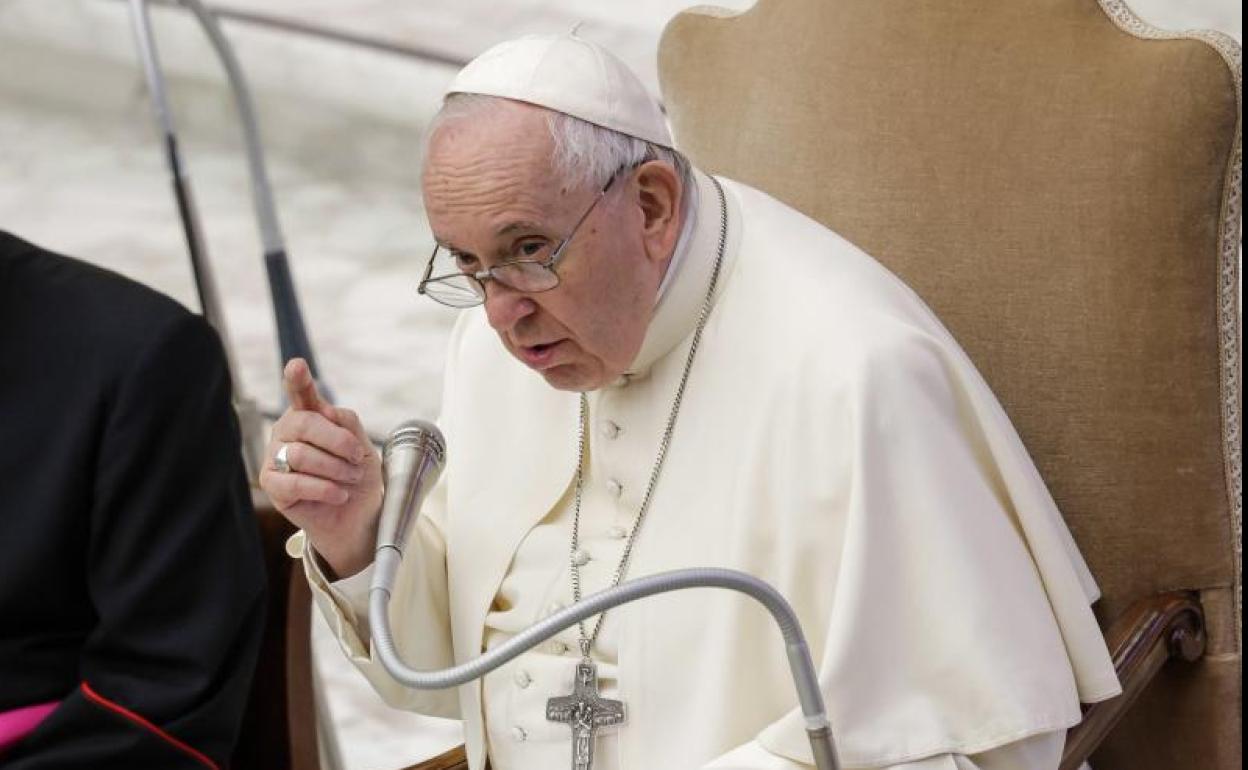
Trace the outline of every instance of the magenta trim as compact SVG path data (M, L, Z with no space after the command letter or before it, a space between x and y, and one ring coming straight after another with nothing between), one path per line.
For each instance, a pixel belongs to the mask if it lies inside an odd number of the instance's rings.
M50 702L20 708L0 713L0 755L5 752L36 729L43 720L57 708L60 702Z

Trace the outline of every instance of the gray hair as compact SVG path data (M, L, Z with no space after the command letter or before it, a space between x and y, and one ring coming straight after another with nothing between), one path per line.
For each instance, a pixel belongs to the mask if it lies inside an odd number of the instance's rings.
M571 188L606 186L612 174L623 168L630 168L651 160L665 161L676 170L684 189L690 189L693 169L684 155L673 149L652 143L555 111L548 111L547 121L554 147L551 160L553 171ZM477 94L453 93L446 97L441 108L431 121L426 133L426 149L429 140L441 126L453 121L475 117L509 100L498 97Z

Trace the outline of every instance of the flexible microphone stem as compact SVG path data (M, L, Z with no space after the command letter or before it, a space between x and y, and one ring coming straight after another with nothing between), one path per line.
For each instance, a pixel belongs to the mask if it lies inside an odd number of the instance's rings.
M397 426L384 448L383 463L386 488L379 517L373 573L369 598L369 623L373 646L383 666L402 685L418 689L445 689L475 680L578 622L628 602L671 591L703 587L723 588L745 593L764 605L779 625L784 641L817 770L839 770L831 731L813 663L796 614L781 594L767 583L743 572L725 569L701 568L672 571L635 579L591 595L537 623L479 657L454 667L436 671L418 671L404 663L395 645L389 621L388 606L408 537L426 495L433 489L446 459L446 442L436 425L420 420L410 420Z
M481 656L460 665L437 671L417 671L403 662L394 644L387 610L394 579L403 556L395 547L387 545L378 549L369 600L369 622L373 645L383 666L400 684L417 689L444 689L477 679L578 622L623 604L657 594L692 588L709 587L729 589L749 595L766 607L778 624L785 640L786 649L816 766L820 770L839 770L831 729L813 663L796 615L782 595L767 583L746 573L728 569L702 568L676 570L638 578L586 597L580 602L542 620Z
M296 356L305 359L322 395L332 403L332 393L322 378L304 323L277 214L276 206L265 162L256 112L248 85L237 59L214 14L199 0L175 0L191 12L205 33L225 72L239 117L251 184L251 198L264 253L264 259L274 310L280 356L283 364ZM179 209L187 235L197 286L206 316L222 334L227 354L233 349L224 335L223 317L207 261L202 234L188 179L179 153L174 125L148 12L149 0L129 0L141 58L152 95L156 115L164 136ZM255 436L259 437L263 430L256 418ZM247 442L262 448L265 442L261 436L257 442ZM243 392L236 376L235 393Z
M228 80L240 121L252 189L252 203L264 251L265 265L273 303L280 355L283 363L295 357L304 358L322 395L332 403L333 395L322 377L305 327L296 292L262 148L257 117L249 87L232 48L221 29L214 14L199 0L176 0L179 4L190 10L198 21L220 61Z
M182 159L176 130L150 19L146 0L130 0L130 14L140 58L151 96L154 113L164 139L165 152L176 203L187 243L194 281L204 318L218 332L226 357L234 398L234 405L240 426L242 454L248 477L252 481L257 479L264 462L264 427L255 401L247 396L240 376L220 296L205 244L202 227L189 176Z

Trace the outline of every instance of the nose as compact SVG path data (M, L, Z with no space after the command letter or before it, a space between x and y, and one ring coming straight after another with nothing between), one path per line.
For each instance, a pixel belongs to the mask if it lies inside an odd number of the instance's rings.
M494 281L488 281L485 286L486 294L484 305L489 324L496 332L503 333L511 331L520 321L536 312L537 304L529 297L523 293Z

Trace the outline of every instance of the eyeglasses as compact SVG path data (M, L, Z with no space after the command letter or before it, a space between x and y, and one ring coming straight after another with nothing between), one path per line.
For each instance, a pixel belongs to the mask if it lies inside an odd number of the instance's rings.
M579 229L627 166L623 166L613 174L567 235L548 256L543 255L551 244L533 242L521 243L508 259L492 267L475 272L459 271L436 276L432 275L440 247L436 244L416 291L444 305L456 308L467 308L482 304L486 298L486 282L492 280L515 290L526 293L539 293L556 288L561 280L555 269L562 259L569 244Z

